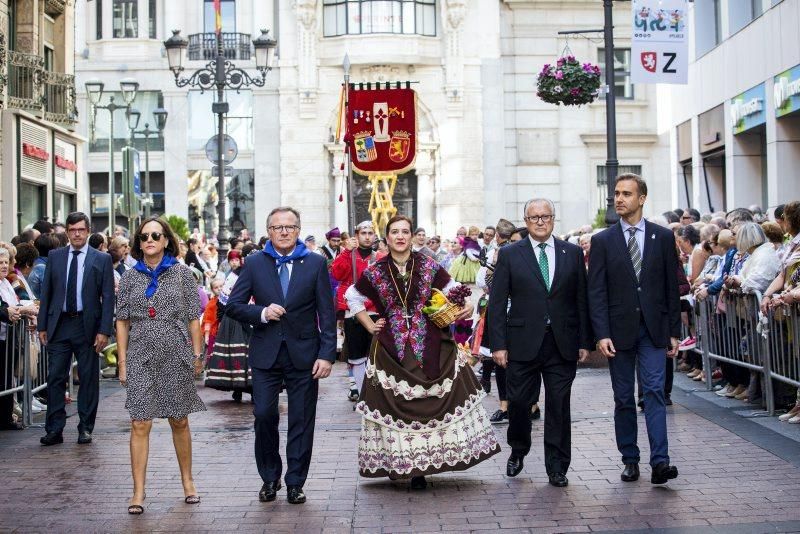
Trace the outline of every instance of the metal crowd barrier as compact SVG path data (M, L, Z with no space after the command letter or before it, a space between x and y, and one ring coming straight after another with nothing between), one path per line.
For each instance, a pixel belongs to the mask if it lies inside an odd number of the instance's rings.
M0 384L0 396L12 395L18 398L21 393L22 423L26 426L32 426L32 400L34 384L38 387L37 391L42 388L38 383L46 379L46 358L40 358L32 349L33 337L37 333L29 331L29 322L25 317L15 323L5 324L6 333L4 361L3 369L0 373L2 380ZM41 378L42 373L45 378Z
M696 302L696 311L699 311L697 351L702 354L704 368L710 373L712 369L711 360L724 362L761 373L763 377L763 394L769 414L775 414L774 379L800 388L800 305L785 306L771 311L766 317L758 311L762 296L760 292L755 291L748 293L728 293L723 297L712 296ZM706 380L708 390L713 389L713 381Z

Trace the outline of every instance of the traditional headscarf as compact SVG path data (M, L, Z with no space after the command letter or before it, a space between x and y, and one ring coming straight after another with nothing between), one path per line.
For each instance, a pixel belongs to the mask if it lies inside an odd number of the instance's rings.
M297 239L295 250L289 255L280 255L275 249L271 241L267 242L263 251L263 253L274 258L278 266L295 261L295 260L300 259L306 256L310 253L305 244L298 240Z

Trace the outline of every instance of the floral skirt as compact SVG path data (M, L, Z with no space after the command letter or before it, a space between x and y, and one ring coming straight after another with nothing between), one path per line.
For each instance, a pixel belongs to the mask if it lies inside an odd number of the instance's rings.
M464 470L487 459L501 450L481 401L485 395L467 361L468 355L458 352L452 340L442 340L440 356L440 376L432 380L427 378L412 357L405 357L401 363L388 354L377 341L373 339L362 394L355 409L363 415L358 455L360 475L366 477L406 478L443 472Z
M241 391L250 393L252 389L252 378L247 359L250 334L250 328L225 315L220 323L214 343L213 351L207 360L205 386L224 391Z

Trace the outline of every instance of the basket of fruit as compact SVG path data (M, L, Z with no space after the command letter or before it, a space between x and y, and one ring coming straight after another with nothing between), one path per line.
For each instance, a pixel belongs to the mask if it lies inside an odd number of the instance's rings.
M454 322L464 306L467 297L471 295L471 291L468 286L460 285L451 289L447 295L434 287L432 296L430 300L430 304L422 310L438 328L446 328Z

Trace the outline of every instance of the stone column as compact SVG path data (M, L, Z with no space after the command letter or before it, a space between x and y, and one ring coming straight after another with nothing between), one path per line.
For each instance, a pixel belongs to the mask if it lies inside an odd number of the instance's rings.
M446 0L444 7L444 40L445 90L447 98L449 117L459 117L463 114L464 73L464 60L462 48L462 36L463 24L466 14L466 2L462 0Z
M316 47L318 38L317 33L317 0L296 0L295 5L297 16L297 45L298 99L300 118L315 118L318 87L317 68L317 58Z

